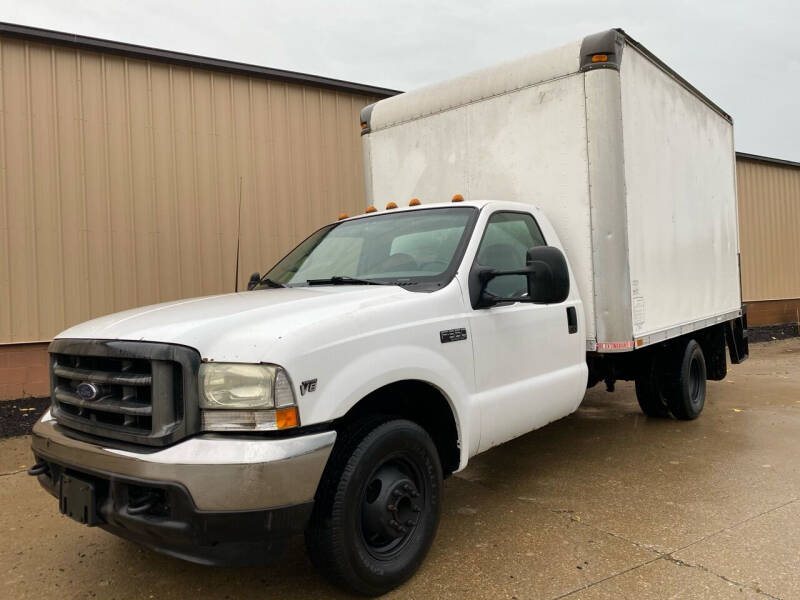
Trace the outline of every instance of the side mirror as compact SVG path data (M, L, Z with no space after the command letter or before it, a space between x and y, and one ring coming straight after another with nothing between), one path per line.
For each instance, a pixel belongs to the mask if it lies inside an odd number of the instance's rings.
M542 304L560 303L566 300L569 295L570 287L568 266L563 252L557 248L549 246L542 246L528 249L526 256L526 267L529 271L527 276L528 294L530 302Z
M259 272L254 272L250 277L247 287L248 291L253 289L257 286L261 279Z
M526 255L526 266L518 270L502 271L476 265L470 274L470 295L473 308L489 307L497 304L523 302L542 304L560 303L567 299L570 290L569 271L565 256L557 247L541 246L528 249ZM525 275L527 285L527 294L523 296L505 297L497 296L486 289L489 282L498 277Z

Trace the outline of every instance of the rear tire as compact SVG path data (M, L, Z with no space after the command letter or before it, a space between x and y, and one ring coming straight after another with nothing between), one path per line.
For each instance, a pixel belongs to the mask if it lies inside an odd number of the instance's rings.
M642 411L647 416L653 418L669 418L669 410L666 397L664 392L665 384L663 369L663 356L655 351L646 361L635 380L635 387L637 400Z
M692 339L684 346L682 354L678 354L674 370L670 377L671 381L666 393L667 404L674 417L681 420L692 420L697 418L703 410L705 401L707 373L704 356L701 348L697 341Z
M329 461L318 490L314 511L306 536L306 546L313 564L332 582L357 594L375 596L388 592L410 578L421 564L431 545L437 529L441 511L442 469L435 445L425 430L411 421L396 419L376 425L362 426L343 434Z

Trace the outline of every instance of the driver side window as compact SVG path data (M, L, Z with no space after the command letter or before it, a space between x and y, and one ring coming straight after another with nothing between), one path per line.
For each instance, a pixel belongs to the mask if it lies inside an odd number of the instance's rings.
M521 269L526 266L526 253L529 248L546 245L543 235L532 216L526 213L508 212L497 212L490 217L475 261L482 266L504 271ZM522 275L496 277L487 284L486 291L500 297L511 297L524 295L527 291L526 277Z

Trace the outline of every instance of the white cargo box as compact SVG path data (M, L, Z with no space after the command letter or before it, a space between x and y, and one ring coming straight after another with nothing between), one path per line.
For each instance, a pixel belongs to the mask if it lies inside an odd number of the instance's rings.
M537 205L548 215L564 245L587 312L587 349L607 352L633 349L738 316L741 308L735 166L732 120L728 115L621 30L610 30L556 49L383 100L363 109L362 124L367 199L378 207L392 200L400 205L417 196L423 203L445 201L457 192L469 199L513 200Z

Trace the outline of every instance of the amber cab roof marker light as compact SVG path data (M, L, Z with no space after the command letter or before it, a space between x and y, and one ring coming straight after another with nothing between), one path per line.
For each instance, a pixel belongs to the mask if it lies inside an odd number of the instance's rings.
M377 210L375 206L371 205L365 209L365 213L372 213L377 212Z
M464 201L464 197L460 194L454 194L451 201L454 202L462 202Z
M349 216L348 214L343 212L339 214L338 219L340 221L349 218Z
M417 206L421 205L421 201L417 198L414 198L410 200L409 205L410 207Z
M387 202L386 209L388 210L395 209L397 208L397 204L394 202L389 202L388 204Z

